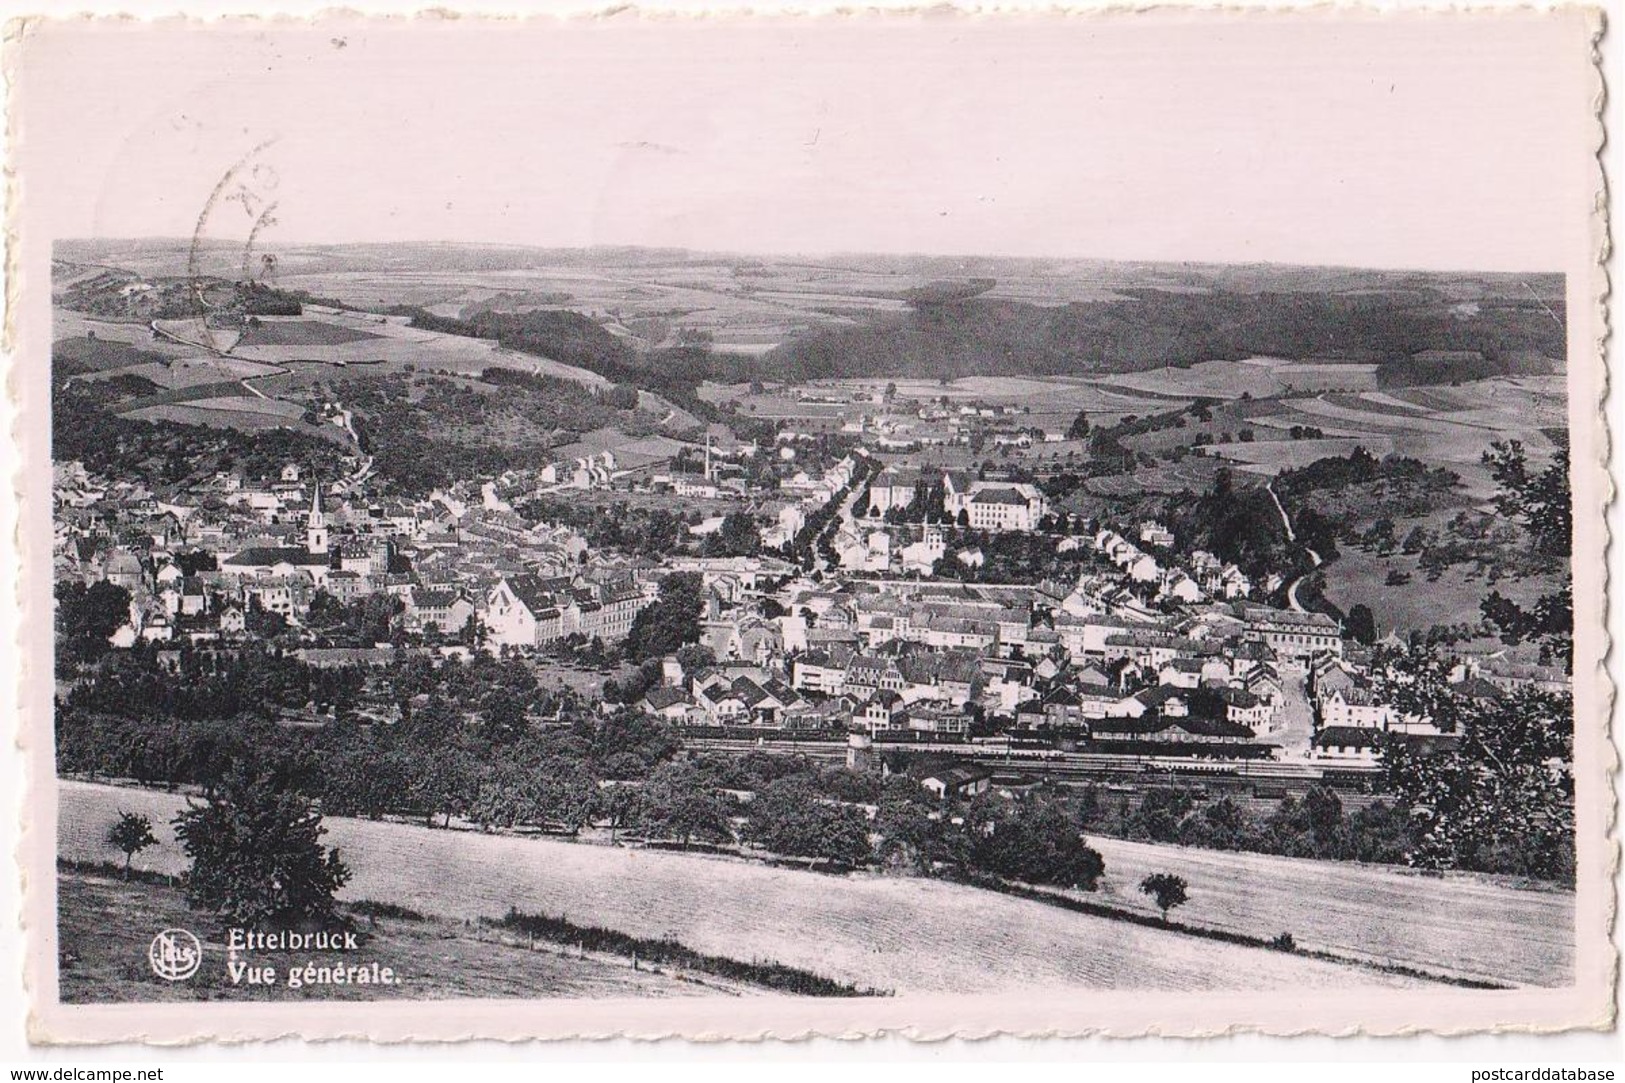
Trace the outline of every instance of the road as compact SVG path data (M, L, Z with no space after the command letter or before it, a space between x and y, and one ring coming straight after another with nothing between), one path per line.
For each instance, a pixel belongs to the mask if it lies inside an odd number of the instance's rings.
M1269 736L1280 745L1282 758L1288 761L1307 762L1313 735L1313 710L1308 698L1306 683L1306 670L1295 664L1283 663L1280 667L1283 701L1276 720L1278 728Z
M1307 612L1306 608L1299 602L1297 595L1298 588L1309 573L1305 573L1292 581L1288 588L1287 599L1291 610L1297 612ZM1319 568L1323 562L1321 557L1315 550L1305 547L1305 551L1309 554L1314 568Z
M1266 483L1265 490L1270 496L1281 518L1288 542L1293 542L1297 540L1295 531L1283 506L1274 490L1271 483ZM1287 599L1291 610L1302 613L1307 611L1298 600L1297 589L1307 575L1300 575L1288 586ZM1319 568L1323 562L1319 553L1312 549L1305 547L1314 568Z
M855 524L855 518L852 513L853 504L865 490L864 486L854 481L850 492L842 499L836 514L832 517L819 537L813 539L814 570L825 571L831 566L823 559L820 550L820 540L823 536L836 534L845 524Z

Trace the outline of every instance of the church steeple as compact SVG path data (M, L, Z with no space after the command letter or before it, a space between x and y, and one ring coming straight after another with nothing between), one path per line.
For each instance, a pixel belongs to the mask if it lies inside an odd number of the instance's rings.
M322 506L319 480L315 482L312 504L307 521L307 550L312 554L327 554L329 545L328 531Z

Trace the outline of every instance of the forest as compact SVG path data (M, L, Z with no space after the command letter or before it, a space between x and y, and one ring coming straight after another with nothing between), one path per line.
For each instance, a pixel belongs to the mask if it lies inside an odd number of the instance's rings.
M403 495L420 496L470 478L495 476L515 467L534 467L545 460L549 450L588 430L611 425L636 435L653 431L653 419L633 409L626 409L627 398L611 389L600 394L576 382L506 369L493 369L483 375L480 384L438 376L393 374L349 380L344 389L346 401L358 415L356 426L366 450L375 456L378 474Z
M787 380L896 377L951 379L975 375L1050 375L1127 372L1263 355L1296 359L1377 363L1393 370L1391 383L1408 384L1478 378L1531 368L1533 355L1557 359L1565 356L1564 328L1535 300L1486 303L1470 320L1455 315L1445 297L1373 293L1178 293L1134 288L1118 300L1044 306L981 297L935 300L917 297L905 313L883 315L855 325L813 329L777 348L756 364L759 378ZM1431 367L1411 359L1426 350L1478 352L1487 362L1466 372L1463 361Z

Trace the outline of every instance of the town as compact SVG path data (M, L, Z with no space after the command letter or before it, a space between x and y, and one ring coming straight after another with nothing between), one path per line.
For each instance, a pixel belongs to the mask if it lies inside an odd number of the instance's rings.
M885 431L898 429L894 410L837 444L852 449L808 476L828 437L784 426L767 447L719 435L681 453L698 461L698 473L674 472L673 456L623 463L612 449L464 482L419 501L392 497L327 465L288 462L269 483L227 472L179 491L90 473L73 461L56 465L58 581L112 585L128 596L128 612L108 638L115 649L149 643L172 668L183 651L231 652L254 640L273 641L314 666L382 666L409 653L441 658L485 651L530 661L543 678L578 685L593 672L626 674L620 647L673 576L696 580L702 604L692 623L692 651L667 654L635 704L690 739L793 741L806 751L837 743L850 764L870 763L875 747L904 744L954 752L982 765L1038 748L1074 754L1103 774L1155 766L1210 771L1216 764L1295 765L1279 777L1347 779L1374 772L1380 735L1442 745L1460 738L1383 700L1370 681L1371 648L1326 614L1257 600L1283 593L1280 573L1255 584L1240 568L1203 549L1188 549L1159 521L1109 522L1058 516L1035 484L886 462ZM667 507L688 535L662 557L597 546L572 526L515 513L532 502L608 494ZM1491 651L1460 659L1450 677L1461 694L1494 696L1520 686L1566 689L1562 670L1517 664ZM986 562L983 547L1017 535L1038 539L1067 573L1014 584L964 579ZM953 441L982 440L988 429L958 423L1003 415L967 405L943 429ZM287 724L321 724L324 705L313 704ZM388 723L388 696L356 710ZM986 786L990 769L960 773L962 786ZM340 619L363 608L377 617L366 629ZM681 516L697 500L721 513ZM940 407L912 415L943 424ZM780 468L746 472L755 458Z

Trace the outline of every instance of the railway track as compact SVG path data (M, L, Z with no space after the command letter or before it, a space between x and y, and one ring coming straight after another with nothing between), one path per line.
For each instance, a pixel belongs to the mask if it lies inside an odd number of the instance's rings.
M877 742L876 750L895 748L916 752L953 755L978 766L1060 781L1136 780L1143 782L1233 782L1239 785L1299 791L1318 783L1341 789L1361 789L1378 778L1376 767L1272 761L1228 761L1166 756L1144 756L1020 749L1002 750L966 744L889 744ZM822 761L845 760L846 744L840 741L794 741L763 739L685 737L685 746L704 752L739 755L755 752L796 755Z

